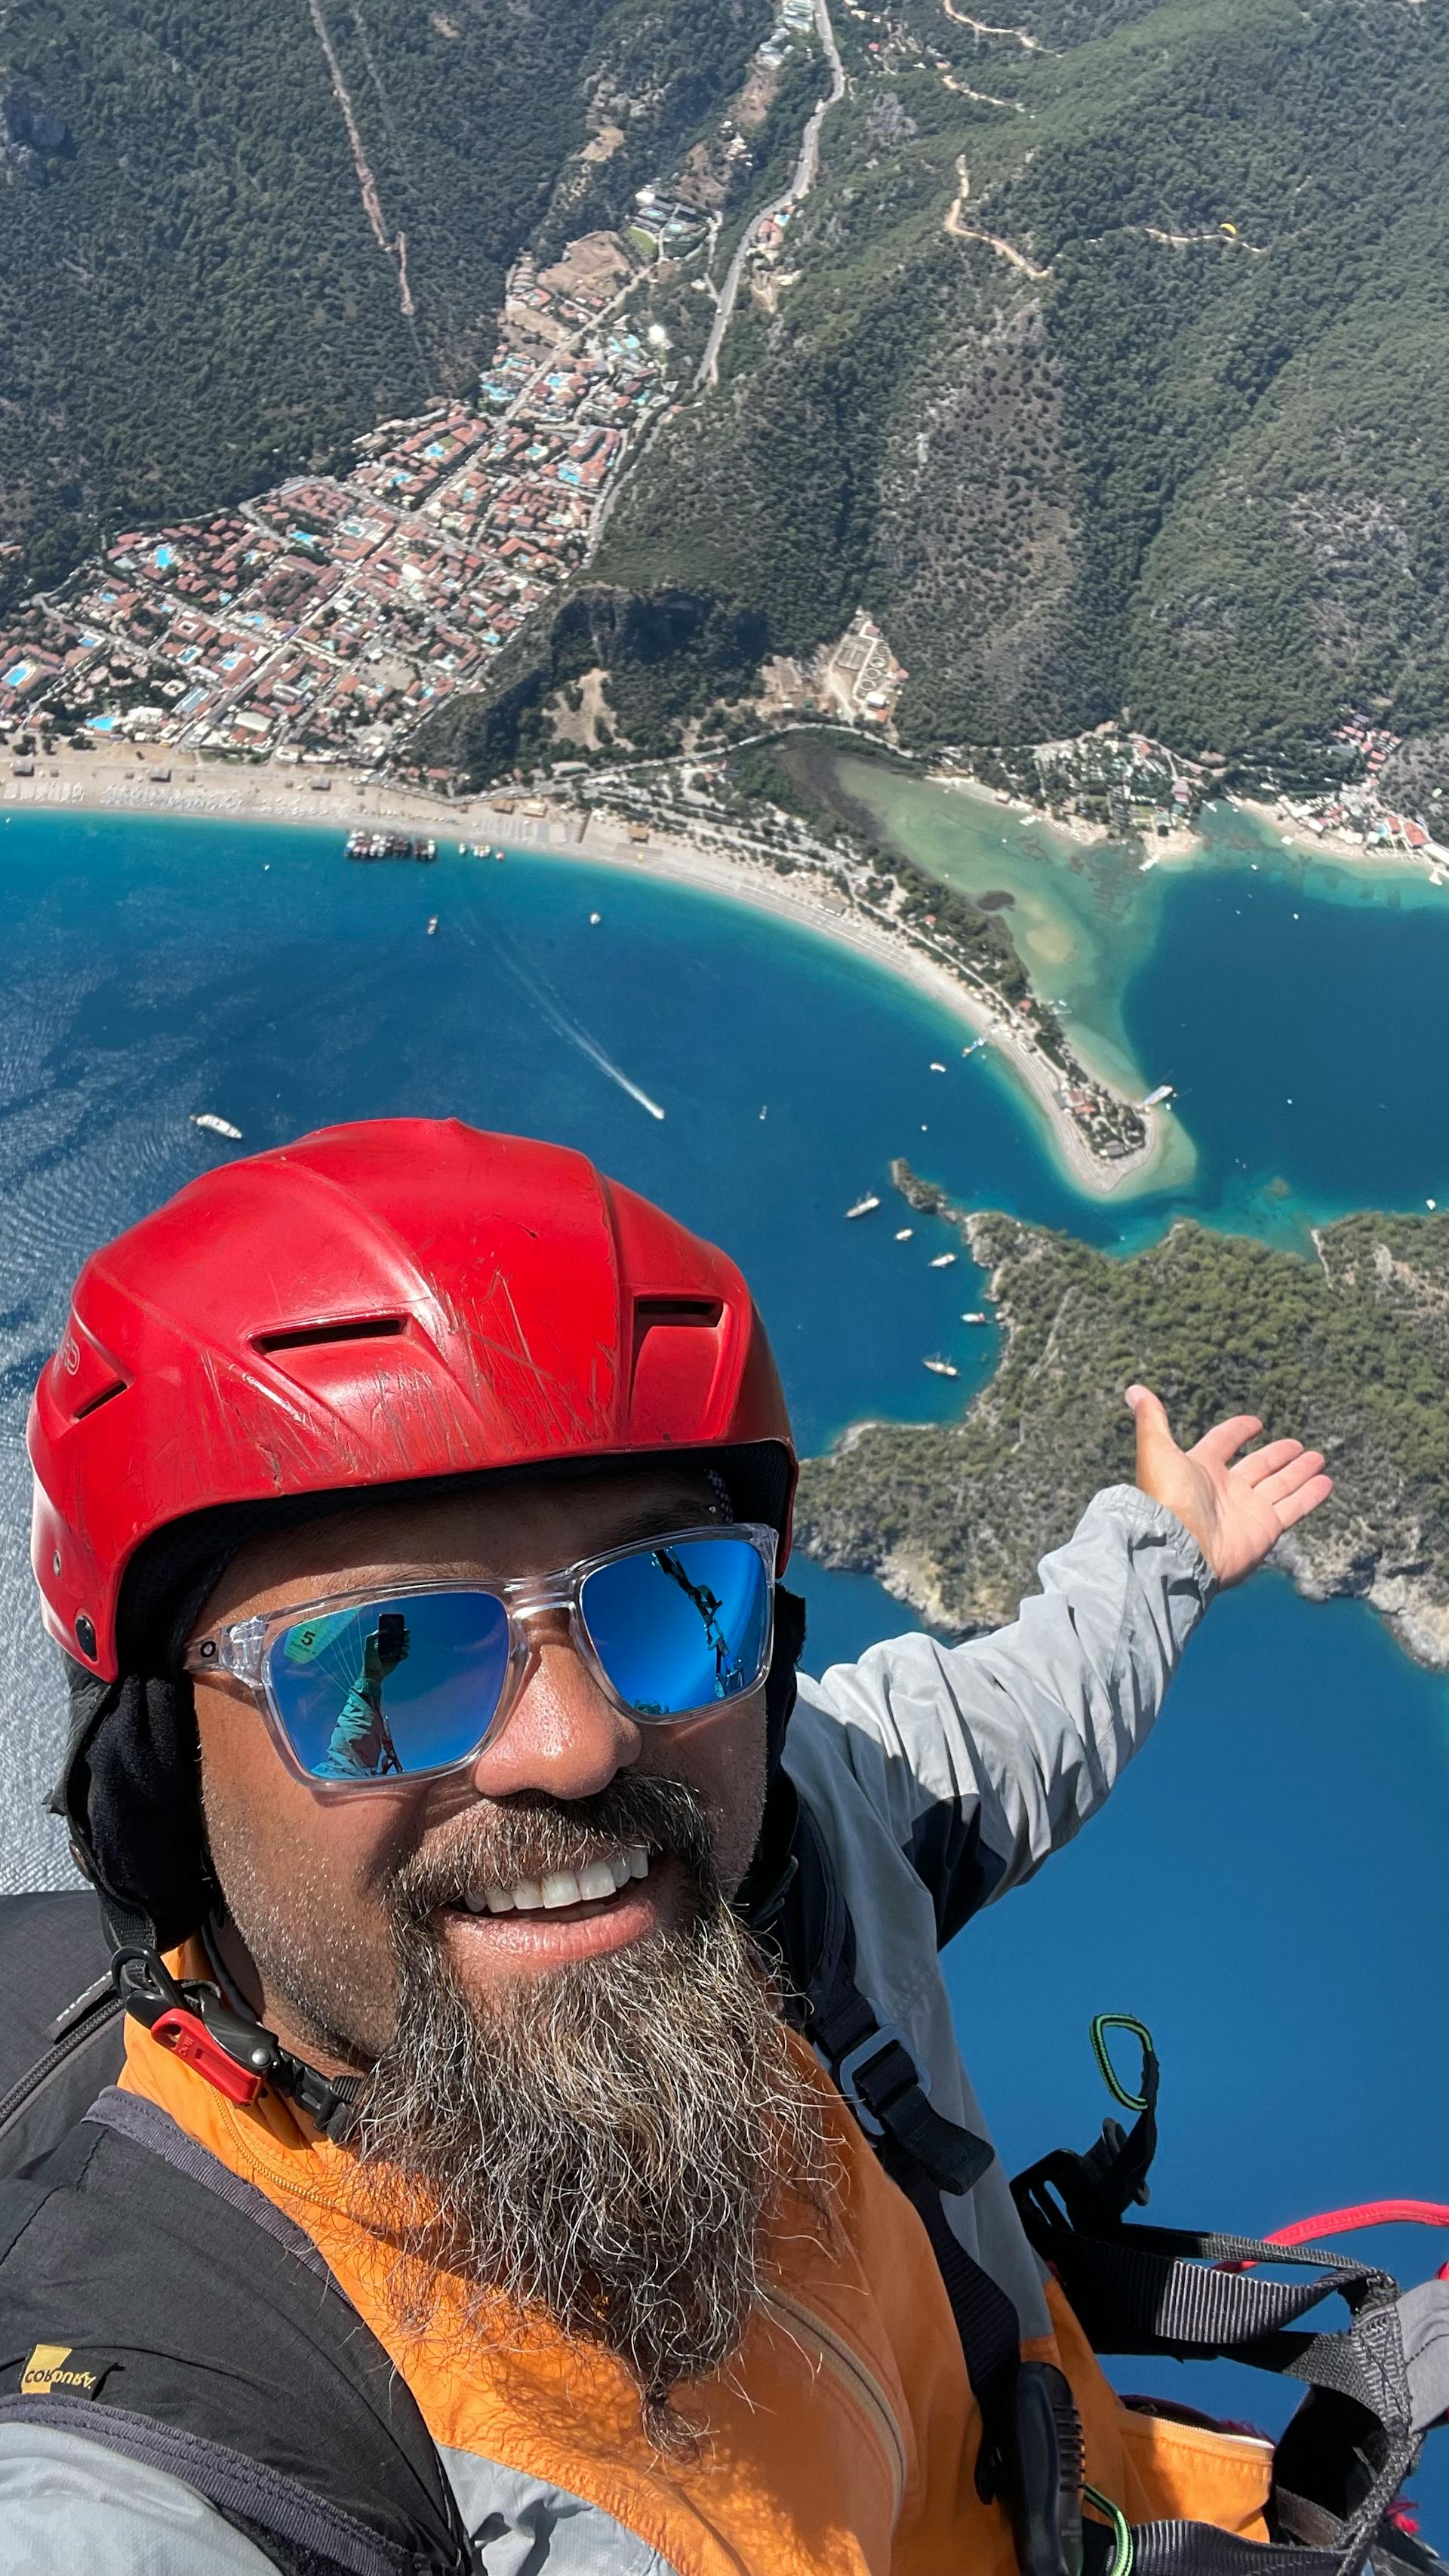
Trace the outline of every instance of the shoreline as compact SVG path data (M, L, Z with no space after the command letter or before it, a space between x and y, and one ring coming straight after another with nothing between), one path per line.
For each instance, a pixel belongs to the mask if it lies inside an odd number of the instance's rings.
M978 996L947 964L937 964L914 943L847 913L748 854L731 856L650 826L647 841L633 840L626 822L564 815L550 805L541 816L524 813L525 794L509 796L513 811L499 812L489 794L442 802L423 791L331 773L322 787L315 769L267 767L240 771L209 764L187 765L165 782L153 775L158 762L97 752L40 755L32 778L0 777L0 812L139 813L199 820L275 823L343 833L368 823L409 825L440 842L489 839L526 853L620 866L739 901L817 932L905 980L946 1008L974 1039L989 1035L1044 1132L1054 1159L1078 1192L1097 1201L1138 1196L1177 1178L1184 1151L1193 1159L1191 1141L1170 1114L1145 1111L1148 1141L1138 1153L1109 1166L1092 1153L1056 1097L1056 1076L984 996Z
M1360 869L1370 874L1406 873L1434 887L1445 883L1444 859L1382 842L1366 847L1362 841L1326 827L1320 836L1262 800L1233 794L1225 801L1271 833L1294 853L1338 866Z

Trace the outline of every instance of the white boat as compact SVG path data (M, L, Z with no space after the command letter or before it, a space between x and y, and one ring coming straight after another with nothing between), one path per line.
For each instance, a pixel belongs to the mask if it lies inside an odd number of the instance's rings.
M191 1122L199 1128L232 1141L242 1141L242 1130L214 1112L192 1113Z
M911 1239L913 1228L906 1227L897 1230L895 1236L896 1242L902 1242Z
M1169 1083L1161 1083L1145 1096L1140 1105L1143 1110L1150 1109L1161 1105L1174 1096L1174 1087Z
M860 1218L878 1209L881 1203L877 1194L866 1194L845 1211L846 1220Z
M931 1258L929 1266L936 1268L942 1268L953 1265L957 1258L955 1251L948 1251Z
M985 1310L969 1310L963 1312L961 1320L968 1325L977 1326L985 1326L990 1318Z
M426 936L435 936L438 928L438 916L429 916L426 926Z
M589 916L589 920L590 926L598 926L601 921L601 914L597 911L592 911Z
M934 1060L929 1063L929 1068L933 1073L944 1074L947 1068L943 1063Z
M963 1060L971 1058L977 1052L990 1045L990 1036L984 1034L974 1042L964 1047L961 1052Z
M926 1357L923 1362L923 1366L932 1373L954 1379L960 1374L957 1365L938 1357Z

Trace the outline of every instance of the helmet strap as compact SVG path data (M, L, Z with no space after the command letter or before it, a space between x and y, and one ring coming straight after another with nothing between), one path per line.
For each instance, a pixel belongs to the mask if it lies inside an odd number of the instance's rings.
M266 2088L298 2106L324 2135L334 2138L345 2128L365 2082L359 2075L331 2078L284 2048L271 2030L229 2005L214 1982L175 1979L151 1943L123 1943L114 1950L111 1975L127 2012L150 2031L149 2035L236 2105L249 2108Z

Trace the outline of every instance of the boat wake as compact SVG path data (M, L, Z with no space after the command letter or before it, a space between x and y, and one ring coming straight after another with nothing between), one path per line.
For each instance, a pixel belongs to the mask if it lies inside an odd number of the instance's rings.
M504 938L497 935L491 943L492 952L529 995L550 1027L589 1059L604 1074L652 1117L663 1122L667 1111L623 1072L594 1037L568 1014L556 995L529 972Z

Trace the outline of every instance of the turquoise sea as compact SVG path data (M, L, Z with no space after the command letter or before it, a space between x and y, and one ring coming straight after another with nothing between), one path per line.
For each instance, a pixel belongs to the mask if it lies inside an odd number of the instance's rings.
M22 1428L29 1390L84 1253L228 1149L188 1124L198 1109L233 1119L253 1149L339 1117L440 1112L571 1141L726 1245L749 1273L772 1331L803 1446L818 1447L859 1414L942 1418L992 1366L994 1334L958 1322L980 1296L970 1265L929 1269L946 1236L928 1223L897 1245L895 1203L853 1225L842 1214L901 1151L957 1194L1125 1248L1183 1210L1291 1239L1344 1206L1449 1200L1449 898L1359 884L1226 839L1212 866L1143 880L1093 962L1097 1011L1138 1066L1176 1083L1199 1160L1190 1194L1113 1206L1081 1200L1055 1173L1035 1124L989 1056L962 1064L963 1033L937 1005L811 934L681 888L570 860L441 858L433 869L349 867L330 832L18 812L0 824L0 913L7 995L0 1021L0 1635L0 1887L59 1882L65 1857L38 1807L59 1732L59 1697L27 1589ZM1255 2230L1306 2212L1391 2193L1449 2200L1449 2078L1442 2032L1449 1935L1449 1682L1416 1669L1359 1606L1310 1607L1271 1575L1217 1605L1188 1658L1156 1739L1093 1829L1027 1888L961 1937L949 1965L964 2043L1009 2164L1093 2134L1105 2108L1085 2040L1092 2010L1137 2011L1156 2030L1166 2071L1154 2217ZM810 1602L812 1670L908 1622L874 1584L795 1567ZM1198 2374L1196 2400L1277 2422L1275 2397ZM1416 2482L1430 2535L1449 2542L1449 2458ZM1449 2245L1405 2236L1379 2249L1406 2276L1432 2269ZM1181 2386L1181 2374L1130 2364L1124 2384ZM921 1370L938 1350L960 1361L955 1385ZM1082 968L1070 939L1057 952L1064 977Z

